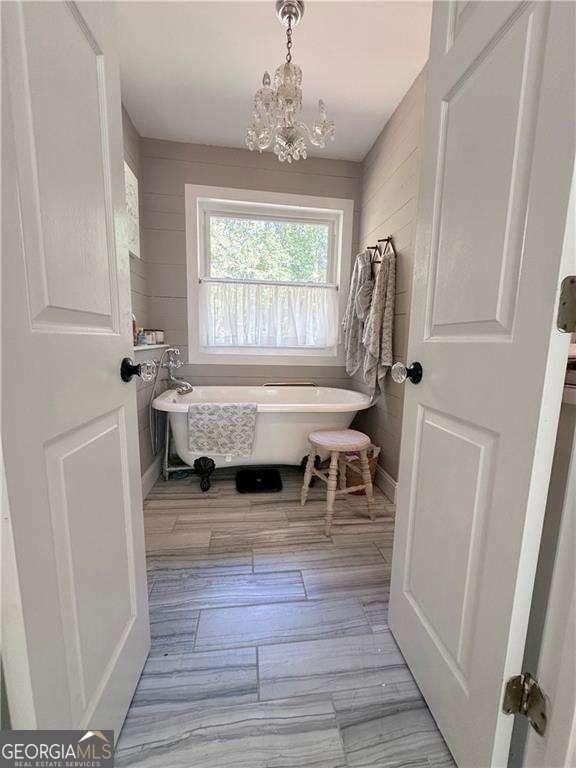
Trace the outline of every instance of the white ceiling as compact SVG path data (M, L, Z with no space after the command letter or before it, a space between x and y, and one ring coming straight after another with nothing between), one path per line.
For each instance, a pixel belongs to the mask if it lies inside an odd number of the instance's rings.
M218 1L160 2L114 2L118 25L123 101L141 136L231 147L243 147L245 128L250 116L253 95L266 68L272 72L284 59L284 29L276 17L273 0L225 2ZM432 2L344 0L340 2L308 0L303 20L294 32L293 60L303 68L304 113L307 120L314 116L318 98L323 98L336 125L336 139L324 150L315 150L313 154L353 160L361 160L427 60Z

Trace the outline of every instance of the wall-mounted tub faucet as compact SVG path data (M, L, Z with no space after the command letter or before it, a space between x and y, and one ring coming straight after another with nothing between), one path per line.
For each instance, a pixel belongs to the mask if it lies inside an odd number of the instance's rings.
M157 366L154 377L154 381L148 406L149 410L150 436L152 452L155 457L161 446L161 442L159 438L159 430L157 417L157 413L152 406L153 401L156 396L159 374L161 368L167 368L170 382L176 386L175 390L179 395L183 395L193 391L193 387L189 382L176 378L172 372L183 365L180 356L180 349L175 347L169 347L163 351Z
M176 385L176 391L178 395L183 395L193 391L193 386L188 382L174 376L174 371L183 365L180 355L180 348L168 348L164 353L163 358L161 362L161 366L167 369L170 382Z

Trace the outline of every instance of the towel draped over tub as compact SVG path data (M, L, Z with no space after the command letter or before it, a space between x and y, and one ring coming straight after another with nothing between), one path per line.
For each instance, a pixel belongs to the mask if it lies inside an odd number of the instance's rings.
M257 409L257 403L213 403L208 402L190 404L188 410L188 439L190 451L211 457L216 456L250 456L253 450L255 436Z

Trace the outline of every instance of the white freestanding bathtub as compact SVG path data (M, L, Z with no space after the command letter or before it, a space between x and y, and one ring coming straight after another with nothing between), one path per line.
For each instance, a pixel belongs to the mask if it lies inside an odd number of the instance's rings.
M224 456L212 456L217 466L260 465L286 464L298 465L309 452L308 435L311 431L321 429L343 429L348 427L356 413L371 406L370 396L354 391L333 388L304 386L198 386L190 393L180 396L173 390L168 390L153 400L153 407L157 410L167 412L176 450L180 458L191 467L199 455L188 451L187 413L189 404L198 402L223 403L257 403L258 408L254 449L250 456L234 457L228 462Z

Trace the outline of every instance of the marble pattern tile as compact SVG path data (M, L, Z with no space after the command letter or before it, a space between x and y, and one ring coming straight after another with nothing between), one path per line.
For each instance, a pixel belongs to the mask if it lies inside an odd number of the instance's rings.
M343 534L347 535L356 534L360 536L366 535L371 537L381 535L385 536L389 531L389 521L383 521L378 518L373 523L370 519L367 514L361 519L360 517L350 518L343 516L338 517L335 513L333 520L333 525L334 535ZM296 525L299 523L293 523L290 525Z
M192 531L199 525L209 525L213 523L226 523L228 527L235 524L244 522L246 518L247 509L242 509L235 510L228 507L207 507L209 508L199 510L189 508L177 509L177 523L175 530L179 532Z
M198 550L199 549L208 549L211 539L211 531L208 529L185 533L150 533L145 536L147 553L175 553Z
M298 498L293 501L282 502L254 507L258 510L265 510L272 514L276 509L276 514L281 513L288 522L295 522L299 521L310 522L316 522L324 520L326 515L326 500L325 498L316 500L308 500L304 507L302 507ZM347 510L346 502L341 499L336 499L335 504L335 514L345 514Z
M411 677L403 659L389 631L349 637L265 646L259 649L259 675L261 700L299 696L306 694L350 689L356 687L405 681Z
M173 481L174 483L163 487L156 484L146 500L146 504L159 501L175 501L179 499L186 499L189 506L195 502L207 506L211 505L220 506L230 501L237 507L245 506L249 507L251 503L248 496L238 495L232 483L215 483L208 492L204 493L200 490L197 483L193 485L184 481Z
M284 519L278 518L272 520L268 519L260 520L255 519L247 521L243 520L235 525L229 521L221 520L206 520L199 522L186 519L182 523L179 517L174 524L174 532L179 533L183 533L208 530L212 533L213 540L222 533L230 535L231 525L234 525L234 533L238 536L244 536L248 539L255 534L271 531L287 531L289 525Z
M417 687L411 680L395 685L359 689L332 696L342 736L348 765L352 768L402 768L408 765L429 768L431 764L456 767Z
M389 604L388 599L383 599L379 597L374 598L367 598L362 601L366 617L373 631L383 631L388 629L388 608Z
M293 545L315 543L329 543L330 539L324 535L324 527L323 523L293 528L262 529L258 531L246 532L242 529L238 530L230 529L223 531L214 531L210 547L215 550L227 549L232 551L238 548L247 547L259 548L266 546Z
M201 612L195 648L200 650L280 643L286 642L364 634L369 630L369 625L361 603L355 599L311 601L251 606L249 612L243 607L206 610Z
M234 470L218 471L208 494L199 492L197 478L158 482L145 503L152 649L118 743L116 765L143 768L404 768L455 768L448 752L388 628L387 618L394 507L376 488L377 521L365 519L366 501L361 495L339 500L331 538L324 537L325 486L317 482L304 509L299 504L302 474L283 469L284 489L279 494L238 495L234 486Z
M329 570L302 570L307 596L314 599L332 597L340 597L359 596L363 598L372 597L377 598L388 597L390 576L390 566L383 559L377 565L363 565L355 566L344 569L337 568Z
M413 678L409 676L405 681L382 685L363 687L354 687L350 690L333 692L331 697L334 705L339 726L343 729L382 718L387 714L391 714L404 710L422 708L426 707L424 700Z
M245 511L245 522L265 522L270 521L281 522L283 526L287 526L288 522L286 511L282 508L280 509L273 505L265 505L261 506L255 506Z
M221 576L198 576L185 574L181 576L156 580L150 596L150 605L152 609L159 605L192 609L199 609L223 606L246 605L287 601L293 601L305 598L305 594L301 575L298 571L273 574L241 574Z
M388 562L392 563L393 543L393 535L389 535L385 537L380 539L377 543L378 548L382 555Z
M257 674L257 656L254 647L233 650L206 652L170 653L166 655L152 655L148 658L134 696L131 708L132 712L148 713L174 712L193 701L200 702L210 699L212 706L216 699L221 706L257 700L258 687Z
M151 655L157 655L169 652L184 652L193 650L196 637L197 628L200 612L196 610L191 610L186 607L160 606L150 607Z
M147 568L149 577L161 578L185 575L230 575L252 572L252 553L250 549L243 552L220 553L206 552L200 552L192 554L170 555L152 555L147 558Z
M382 565L383 559L376 546L369 542L368 543L349 547L337 547L331 544L319 545L301 545L294 547L254 549L254 571L258 572L306 569L307 570L329 569L343 567L356 567L362 565Z
M146 534L157 533L168 533L173 530L179 514L168 514L162 512L158 514L149 513L144 518L144 526Z
M130 713L119 740L115 761L117 768L135 767L140 768L346 768L346 762L331 700L327 697L321 699L278 701L217 708L183 710L170 714L159 712L157 716L138 716L138 707L135 713Z
M366 526L363 533L350 532L345 526L333 527L331 539L334 546L354 546L360 544L364 544L368 541L380 548L386 548L388 544L389 533L377 534L370 533L370 527Z
M250 503L247 501L232 502L232 498L228 500L228 506L223 499L205 497L207 498L191 498L183 494L173 494L168 496L158 496L160 497L149 496L144 503L144 509L146 513L159 512L171 512L180 510L184 513L197 511L199 514L203 514L212 509L216 510L222 510L227 508L231 511L250 508Z

